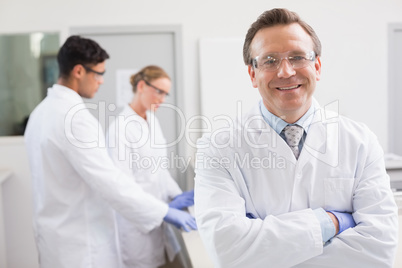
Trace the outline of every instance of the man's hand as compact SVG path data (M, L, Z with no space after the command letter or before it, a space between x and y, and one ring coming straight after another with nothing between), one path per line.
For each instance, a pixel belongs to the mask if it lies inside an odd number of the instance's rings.
M326 213L328 213L334 223L336 230L336 234L342 233L344 231L349 228L352 228L356 226L356 224L353 217L351 213L345 212L330 211Z
M333 222L336 230L335 235L339 233L339 222L337 218L333 213L329 212L327 212L327 213Z

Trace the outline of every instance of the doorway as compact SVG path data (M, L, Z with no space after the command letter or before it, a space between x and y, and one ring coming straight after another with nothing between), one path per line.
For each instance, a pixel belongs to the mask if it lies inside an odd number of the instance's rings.
M389 34L388 41L389 39L388 60L388 99L388 115L389 147L388 152L402 156L402 121L399 119L402 114L402 104L401 106L402 98L402 23L395 23L393 24L389 24L388 30Z
M104 133L109 124L122 109L123 105L127 105L131 100L126 93L131 90L128 74L133 74L148 65L157 65L161 67L168 73L172 80L172 89L165 101L166 107L161 106L156 113L158 119L168 144L168 156L175 155L184 155L183 143L179 141L181 130L182 118L174 107L181 107L182 74L181 26L175 25L165 25L161 26L127 26L105 27L82 27L72 28L70 32L96 41L107 51L111 58L106 61L106 72L104 76L104 81L95 97L84 101L95 104L96 109L90 109L102 126ZM172 165L169 170L183 190L187 188L186 174L180 172ZM121 77L125 77L124 82ZM122 86L122 82L127 83Z

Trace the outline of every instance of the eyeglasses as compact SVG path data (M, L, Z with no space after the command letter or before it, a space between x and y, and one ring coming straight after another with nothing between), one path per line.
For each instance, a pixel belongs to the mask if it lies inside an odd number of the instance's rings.
M285 59L292 65L293 69L298 69L306 67L312 62L314 62L316 58L316 55L314 51L312 51L305 53L306 52L289 51L291 52L277 53L268 53L261 56L257 56L252 60L252 64L253 68L257 68L263 71L274 71L278 70L283 60Z
M145 79L144 81L148 86L153 88L158 95L163 97L168 96L170 95L165 91L154 86L147 81Z
M104 75L106 71L102 72L99 72L92 69L91 68L84 65L82 65L86 71L91 72L95 74L95 78L97 81L101 80L102 77L103 79L103 75Z

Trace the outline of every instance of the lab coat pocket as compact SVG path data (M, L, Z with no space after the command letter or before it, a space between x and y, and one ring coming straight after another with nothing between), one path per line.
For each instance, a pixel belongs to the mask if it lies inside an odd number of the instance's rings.
M325 210L329 211L332 210L342 212L352 212L353 210L352 204L353 196L354 178L326 178L324 181L324 186Z

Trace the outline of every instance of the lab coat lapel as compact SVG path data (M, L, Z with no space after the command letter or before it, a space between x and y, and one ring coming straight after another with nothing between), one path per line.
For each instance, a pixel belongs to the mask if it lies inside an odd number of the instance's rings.
M249 114L244 117L242 124L245 129L248 133L242 135L249 135L255 146L265 146L267 149L267 153L270 152L274 153L278 156L284 157L288 161L294 164L297 164L302 167L312 159L313 157L335 168L339 162L338 142L339 144L339 125L338 121L339 117L337 113L325 110L320 107L318 103L314 100L316 109L308 134L298 161L295 158L291 150L287 144L264 120L260 112L259 105L256 105ZM253 121L249 125L247 121Z
M325 111L322 109L318 109L315 113L313 121L310 126L306 140L299 158L299 165L303 166L310 161L312 157L317 159L329 165L334 167L338 165L339 161L338 145L339 139L339 135L338 118L337 114L331 112Z
M286 158L286 160L294 164L296 164L297 161L290 148L287 143L283 140L284 139L278 135L272 128L270 128L270 132L266 132L262 133L261 134L258 139L258 144L267 144L267 151L272 153L277 156L280 156Z
M267 155L269 151L270 152L277 156L280 156L286 158L286 160L294 164L296 164L297 161L287 143L277 134L275 130L271 128L267 122L266 123L261 114L259 109L259 105L257 105L248 116L247 119L254 118L252 124L249 125L245 124L248 129L249 134L254 136L254 140L256 145L267 149ZM252 131L249 130L252 129Z

